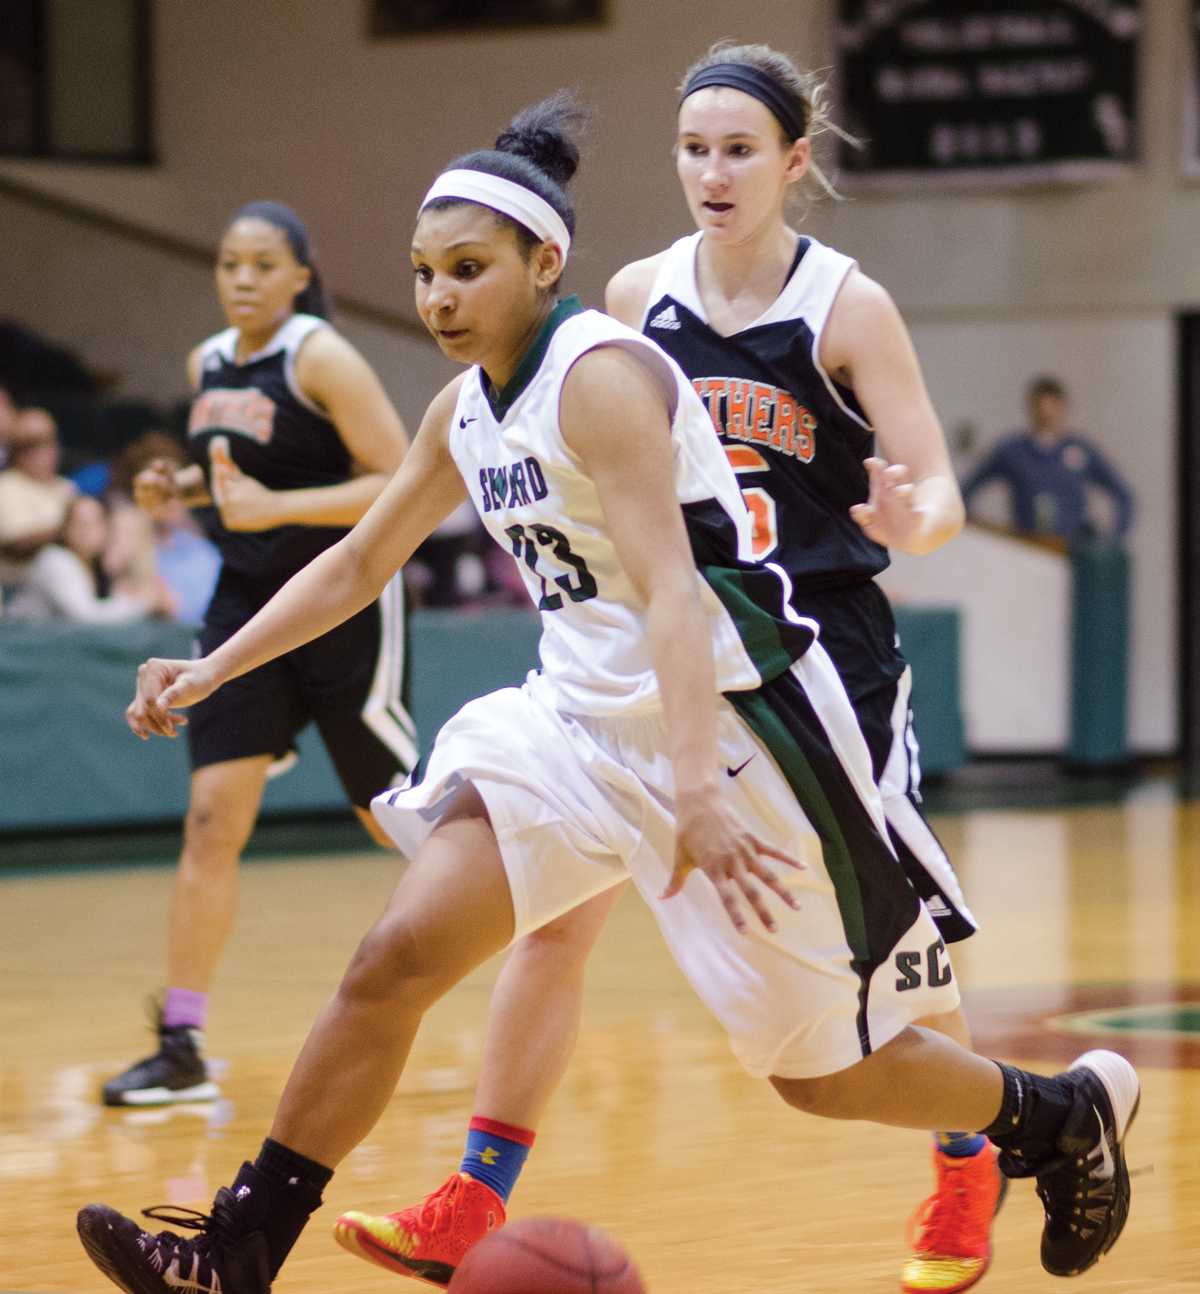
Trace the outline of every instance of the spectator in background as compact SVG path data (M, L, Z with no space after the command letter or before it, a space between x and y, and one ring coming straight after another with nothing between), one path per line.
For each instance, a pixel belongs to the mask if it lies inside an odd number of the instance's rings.
M200 625L216 586L221 564L219 551L197 528L186 504L176 497L165 504L160 515L154 522L157 573L169 590L173 603L173 618L182 623Z
M1045 374L1032 380L1027 393L1030 427L1002 438L968 477L961 492L969 508L976 493L995 479L1006 483L1010 495L1013 529L1022 533L1057 536L1072 542L1096 533L1097 528L1089 517L1085 485L1093 485L1111 496L1116 511L1115 534L1125 536L1133 519L1133 496L1119 475L1089 439L1067 427L1068 396L1061 381Z
M76 493L74 485L58 473L60 455L56 423L45 409L27 408L17 414L9 440L8 465L0 474L0 584L19 585L23 583L29 563L42 547L60 537L68 505Z
M106 504L90 496L78 495L69 503L57 542L44 545L30 563L25 582L7 610L7 618L29 620L66 620L94 624L125 623L165 611L170 603L164 589L149 596L114 587L104 568L103 557L110 538L110 518Z
M149 516L138 507L133 498L133 481L138 471L165 452L173 455L172 462L182 462L181 452L173 440L159 433L150 443L143 446L139 440L127 445L113 461L106 465L106 485L101 494L111 514L110 536L103 560L106 573L115 582L121 582L132 591L145 592L153 586L158 577L156 560L154 526ZM83 493L97 494L94 490L87 488L76 475L75 482Z
M107 560L111 573L124 562L144 580L147 569L165 584L171 596L173 618L184 623L199 624L213 592L220 567L220 552L203 534L181 498L149 501L144 509L136 500L139 473L174 473L187 463L183 449L176 439L160 430L144 433L124 449L113 465L109 500L113 510L114 533Z

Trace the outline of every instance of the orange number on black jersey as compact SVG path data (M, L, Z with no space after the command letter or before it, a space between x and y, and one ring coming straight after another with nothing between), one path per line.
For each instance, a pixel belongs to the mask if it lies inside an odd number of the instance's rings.
M743 487L741 493L753 520L753 533L752 552L755 559L761 560L773 551L778 545L776 506L774 499L764 488L757 486ZM769 470L767 460L756 450L746 445L728 445L725 450L730 465L738 475Z

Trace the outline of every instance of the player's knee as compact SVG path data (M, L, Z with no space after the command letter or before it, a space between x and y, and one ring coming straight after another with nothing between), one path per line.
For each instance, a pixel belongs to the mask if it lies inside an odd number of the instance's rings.
M770 1080L776 1091L785 1102L794 1108L819 1117L838 1119L857 1119L865 1117L855 1096L853 1083L848 1080L846 1070L834 1074L802 1079L792 1079L773 1076Z
M339 987L339 998L361 1005L378 1004L384 1002L426 1008L436 1002L453 980L444 958L431 948L431 941L420 938L406 920L384 919L376 924L360 942Z
M248 832L230 821L215 802L206 798L190 804L184 826L184 864L191 870L220 870L235 864L248 838Z
M546 976L573 977L581 976L588 958L624 885L620 885L594 897L522 938L514 947L513 958L527 967L529 973Z
M594 942L591 931L566 919L549 924L523 937L515 946L513 956L531 973L542 973L558 976L574 974L582 971Z

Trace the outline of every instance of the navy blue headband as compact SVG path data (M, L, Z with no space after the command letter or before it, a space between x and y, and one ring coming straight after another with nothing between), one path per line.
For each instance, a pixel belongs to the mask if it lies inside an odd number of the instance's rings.
M803 105L796 102L796 98L781 87L776 80L753 65L735 62L710 64L696 72L685 85L680 102L702 88L723 86L737 89L757 99L767 107L793 141L804 136L807 130Z

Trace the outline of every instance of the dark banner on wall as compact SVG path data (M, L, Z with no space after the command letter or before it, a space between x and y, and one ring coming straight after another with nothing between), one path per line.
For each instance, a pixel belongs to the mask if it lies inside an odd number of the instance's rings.
M979 177L998 180L1086 178L1134 163L1138 144L1137 66L1144 5L1137 0L839 0L836 33L841 124L864 145L840 148L843 175L881 178Z

